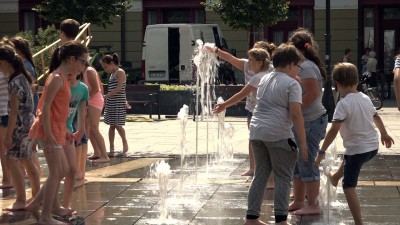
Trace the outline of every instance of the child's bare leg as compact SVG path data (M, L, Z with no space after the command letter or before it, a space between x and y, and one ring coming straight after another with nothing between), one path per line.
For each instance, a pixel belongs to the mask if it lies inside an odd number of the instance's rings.
M0 189L6 188L10 188L12 187L12 183L10 171L9 167L7 165L7 160L5 154L5 150L3 147L4 142L5 138L6 127L4 127L0 126L0 158L3 175L2 179L2 183L0 185Z
M126 137L125 128L124 130L123 126L116 126L116 128L122 140L123 148L123 153L126 153L128 150L129 149Z
M34 198L38 193L40 189L40 173L38 170L37 166L34 161L33 159L31 160L23 160L21 161L23 164L26 171L27 172L30 183L30 185L32 193L32 198Z
M26 197L25 188L24 173L21 169L20 165L19 160L6 159L6 163L7 163L10 170L10 173L12 180L13 185L16 192L16 201L10 206L5 209L11 211L24 209L26 205Z
M302 182L300 178L294 178L293 185L293 192L294 198L293 202L289 205L289 211L292 211L297 210L303 207L304 207L305 203L304 204L305 196L305 186L304 182Z
M305 184L307 200L308 200L306 205L299 209L294 212L295 215L314 215L319 214L321 213L321 209L319 205L318 198L320 185L320 181L318 180L316 181L310 181L304 182Z
M66 172L66 174L64 182L64 191L63 195L64 195L63 203L63 207L68 208L70 208L73 190L75 184L76 168L76 158L75 145L74 143L72 144L68 144L64 146L65 160L67 161L63 162L67 164L66 168L69 168Z
M89 145L85 144L83 144L81 145L76 147L75 152L76 150L76 174L75 179L78 180L84 179L85 175L86 167L86 156L88 148L86 147Z
M40 224L67 224L56 220L52 216L52 209L54 200L58 193L58 187L61 181L64 176L63 165L63 161L64 153L62 148L55 148L52 146L50 147L45 147L44 152L45 157L49 168L49 175L43 187L43 193L43 201L42 212L40 218L38 222Z
M337 187L339 180L343 177L344 171L344 162L343 160L340 166L336 172L332 174L330 174L330 176L331 184L335 187Z
M35 165L38 172L39 173L39 177L45 176L45 175L41 167L39 159L37 154L35 154L32 159L34 164Z
M360 206L355 189L356 188L344 188L343 190L351 212L355 223L355 225L361 225L363 224L361 214L361 210Z
M110 152L114 152L115 148L114 146L115 134L115 129L116 127L112 125L110 125L108 134L109 138L109 140Z

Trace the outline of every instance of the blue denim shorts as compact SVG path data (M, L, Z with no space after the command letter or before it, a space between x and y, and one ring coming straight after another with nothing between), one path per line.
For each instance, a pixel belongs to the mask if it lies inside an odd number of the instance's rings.
M344 155L344 175L343 179L342 184L343 189L348 188L353 188L357 186L358 180L358 179L362 165L370 160L377 154L378 150L374 150L372 151L360 154L352 155Z
M0 127L7 127L8 123L8 115L4 116L0 116Z
M303 181L315 181L320 180L320 174L319 167L315 166L314 161L318 153L320 141L324 139L328 122L328 114L324 114L316 119L312 121L304 123L305 127L306 137L308 152L308 161L304 161L301 156L300 152L297 160L294 173L294 177L299 178ZM297 136L296 141L298 144Z

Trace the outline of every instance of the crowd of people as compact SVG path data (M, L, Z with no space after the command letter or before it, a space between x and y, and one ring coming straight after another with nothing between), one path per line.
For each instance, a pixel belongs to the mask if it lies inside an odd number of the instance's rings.
M261 225L266 224L259 219L265 190L272 182L274 190L274 211L276 224L287 224L289 211L296 215L306 215L321 214L321 209L318 200L320 185L320 174L319 165L325 156L325 152L339 131L344 140L345 152L342 165L329 177L334 186L338 185L339 179L343 177L342 185L348 204L356 225L362 225L361 212L355 189L362 166L376 155L379 145L379 137L374 127L379 129L382 143L389 149L394 141L387 133L383 123L368 97L357 90L359 76L357 68L351 62L351 50L346 48L343 62L335 65L332 76L342 98L337 105L334 113L331 127L327 133L328 117L322 103L323 89L327 76L325 66L318 53L318 46L311 32L300 27L290 35L288 42L280 45L272 51L268 50L269 42L257 42L252 49L248 51L248 59L239 59L217 48L205 48L244 72L246 85L242 90L223 103L216 105L213 112L217 114L246 97L246 108L249 112L248 123L250 134L249 156L250 160L250 169L241 175L254 176L249 191L245 225ZM368 52L369 57L363 57L365 70L374 71L374 52ZM397 62L400 77L400 57ZM292 185L292 195L293 201L289 203ZM273 176L273 182L268 180ZM324 141L321 147L319 142Z
M67 216L76 213L71 207L72 194L75 183L84 181L87 159L99 163L111 161L109 157L115 154L114 148L115 128L123 140L123 154L129 150L123 126L125 122L126 110L127 105L125 92L126 74L119 66L119 60L117 54L105 55L102 59L102 65L105 71L111 74L106 94L96 70L88 64L89 55L87 47L80 42L75 40L79 32L80 23L72 19L66 19L60 23L60 33L61 45L54 50L51 57L49 69L44 88L39 99L36 82L37 76L28 41L18 36L10 38L4 37L0 43L0 152L3 177L0 188L14 188L16 193L16 201L4 210L13 211L25 209L36 213L41 206L41 212L38 220L39 224L68 224L54 219L51 215ZM104 107L105 124L109 125L110 154L107 154L104 138L99 130L100 117ZM47 180L40 188L40 177L44 175L36 153L38 149L42 149L45 157L48 168ZM27 199L25 191L25 175L29 178L32 195L32 199ZM60 203L58 196L60 184L64 178L63 199ZM94 151L92 156L87 156L88 140L92 143Z
M244 72L246 84L242 90L223 103L216 105L212 112L217 114L245 98L248 115L250 168L241 175L254 177L249 189L245 225L259 225L266 224L259 219L264 193L267 187L274 189L274 211L276 224L286 224L289 212L298 215L321 214L321 209L318 200L320 185L320 171L318 166L323 159L327 149L339 132L344 140L345 151L342 166L329 177L335 187L343 176L342 186L356 225L362 224L361 212L355 188L362 165L378 154L379 138L375 125L379 131L382 144L390 148L394 140L387 134L384 124L367 96L357 90L358 70L350 61L351 49L346 49L343 61L334 66L332 77L342 98L337 104L330 127L327 132L328 118L322 102L323 88L328 76L324 64L319 56L317 44L312 33L306 29L300 28L292 33L287 43L278 46L264 41L258 42L248 52L248 59L240 59L216 47L208 46L204 48ZM41 208L38 224L67 224L53 218L52 214L63 216L75 213L71 206L72 193L75 183L84 179L87 159L98 163L109 162L116 152L114 147L115 129L121 137L123 146L122 153L126 153L129 148L124 128L126 113L126 74L119 66L118 54L106 55L100 60L104 70L111 74L105 94L96 70L88 64L88 49L75 39L79 32L79 22L68 18L60 23L61 45L52 53L48 76L39 100L36 83L37 75L28 42L21 37L5 38L0 42L0 156L3 173L1 188L15 188L16 201L5 210L13 211L23 209L36 212ZM40 177L44 174L35 151L42 148L48 167L48 174L45 182L40 188ZM104 123L110 126L108 132L110 152L108 154L104 139L99 130L100 117L104 107ZM374 71L374 51L367 50L368 57L363 57L363 71ZM395 62L395 94L400 94L400 56ZM25 198L25 174L29 178L32 195L31 199ZM60 183L64 178L64 189L62 203L58 197ZM94 154L88 157L88 139L92 143ZM293 185L293 202L289 201Z

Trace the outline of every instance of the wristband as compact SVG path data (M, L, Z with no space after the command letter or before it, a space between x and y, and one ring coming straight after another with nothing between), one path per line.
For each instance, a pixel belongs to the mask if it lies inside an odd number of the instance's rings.
M318 153L318 155L325 155L325 151L319 150Z

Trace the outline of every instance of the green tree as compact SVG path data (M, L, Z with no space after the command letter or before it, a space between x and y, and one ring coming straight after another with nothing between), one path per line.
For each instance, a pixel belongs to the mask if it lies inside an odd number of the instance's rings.
M245 30L249 31L256 28L261 28L264 26L268 26L275 25L277 22L286 20L290 1L288 0L210 0L202 3L202 4L211 9L220 16L223 22L229 25L232 29L237 30Z
M88 22L97 25L102 26L104 29L108 24L112 24L111 19L116 16L121 15L128 9L131 7L132 0L43 0L40 4L33 8L34 11L38 12L41 17L50 22L54 23L58 23L64 19L71 18L81 22Z

